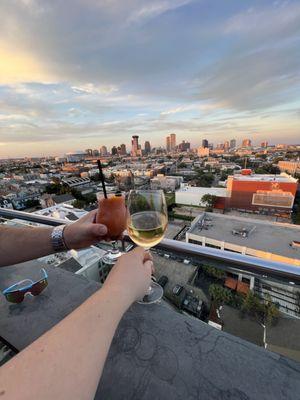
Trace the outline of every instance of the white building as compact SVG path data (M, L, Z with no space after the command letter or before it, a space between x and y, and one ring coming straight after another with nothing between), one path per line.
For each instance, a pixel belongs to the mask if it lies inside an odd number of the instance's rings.
M180 204L198 206L205 206L201 200L203 195L208 194L214 195L220 197L227 197L227 192L226 188L199 187L185 186L181 185L182 187L175 192L175 203Z
M165 176L161 174L157 175L157 176L150 180L150 184L151 188L155 190L162 189L168 190L175 191L175 189L179 187L183 180L183 177L179 176Z

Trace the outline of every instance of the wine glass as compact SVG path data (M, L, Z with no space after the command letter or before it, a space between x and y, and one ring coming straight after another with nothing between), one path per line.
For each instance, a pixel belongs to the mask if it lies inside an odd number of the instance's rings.
M128 197L127 230L129 235L133 242L147 250L159 243L163 239L166 229L168 220L166 203L164 194L162 190L131 190ZM161 286L155 282L152 281L147 293L139 303L148 304L155 302L161 299L163 294L163 290Z

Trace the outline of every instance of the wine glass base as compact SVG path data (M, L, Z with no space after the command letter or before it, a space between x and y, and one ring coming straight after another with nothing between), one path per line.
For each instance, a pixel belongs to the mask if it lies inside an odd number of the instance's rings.
M148 294L145 295L142 300L136 301L140 304L151 304L160 301L163 296L163 288L157 283L152 281L151 284L151 286Z

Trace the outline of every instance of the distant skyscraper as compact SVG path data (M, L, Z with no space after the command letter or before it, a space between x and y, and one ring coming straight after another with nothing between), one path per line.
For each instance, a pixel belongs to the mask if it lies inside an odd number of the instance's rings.
M126 155L126 145L125 144L121 144L120 147L119 154L122 155Z
M99 155L99 151L97 149L93 149L95 150L92 150L92 154L94 157L98 157Z
M170 137L170 141L171 151L175 151L176 147L176 134L171 134Z
M116 146L113 146L111 150L112 157L113 156L118 155L118 150Z
M264 141L261 143L261 147L264 148L268 147L268 141Z
M93 150L91 149L86 149L85 152L88 156L92 156L93 154Z
M139 154L139 146L138 141L139 137L138 135L134 135L133 137L132 135L132 145L131 154L134 158L135 157Z
M230 148L232 149L236 148L236 140L235 139L231 139L230 142Z
M242 147L251 147L251 140L249 139L243 139L242 143Z
M100 150L101 157L102 156L106 156L108 152L107 149L107 147L103 145Z
M166 139L166 148L167 152L170 152L171 150L171 143L170 136L167 136Z
M204 148L208 148L208 140L207 139L203 139L202 142L202 147Z
M230 141L225 141L224 144L224 150L228 150L230 145L229 142Z
M145 141L144 150L145 150L145 154L149 154L151 152L151 148L150 143L149 141Z
M190 150L190 144L189 142L181 141L183 142L178 145L178 150L181 152L185 152Z

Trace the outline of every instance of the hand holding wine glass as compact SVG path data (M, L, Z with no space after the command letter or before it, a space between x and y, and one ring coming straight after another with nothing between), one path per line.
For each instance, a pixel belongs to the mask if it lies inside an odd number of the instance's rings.
M157 244L163 239L167 225L167 210L165 198L163 191L159 190L132 190L129 195L128 203L127 224L127 230L130 237L135 243L145 249L149 249ZM159 284L152 282L148 292L141 302L144 303L152 303L160 300L163 294L163 290Z

